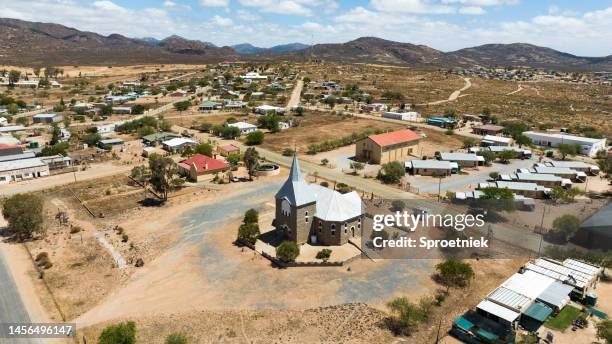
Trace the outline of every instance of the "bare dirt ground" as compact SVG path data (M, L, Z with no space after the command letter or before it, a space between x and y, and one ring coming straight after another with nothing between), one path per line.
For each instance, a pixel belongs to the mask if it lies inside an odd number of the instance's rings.
M327 140L339 139L352 133L358 133L370 129L395 130L405 128L401 124L385 123L374 120L336 115L324 112L312 112L308 111L301 117L296 117L296 120L300 122L299 126L290 128L277 133L267 135L261 147L279 152L286 148L292 148L297 147L299 152L305 152L308 145L315 143L321 143Z
M391 333L382 326L386 314L363 304L348 304L336 306L322 307L304 310L274 310L196 311L167 314L139 319L137 323L137 342L156 344L162 342L169 333L178 332L185 333L192 343L280 343L286 344L329 343L392 343L395 339ZM105 323L84 329L83 334L88 339L97 338Z

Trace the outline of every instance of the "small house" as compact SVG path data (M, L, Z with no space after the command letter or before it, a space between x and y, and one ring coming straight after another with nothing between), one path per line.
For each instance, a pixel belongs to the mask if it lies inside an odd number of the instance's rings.
M457 172L458 168L458 164L453 162L446 161L430 160L412 160L405 163L406 172L410 172L415 175L438 176L450 176L453 172Z
M46 123L48 124L60 122L63 120L63 116L56 114L38 114L33 116L33 122L36 123Z
M218 150L219 154L220 154L225 157L230 156L228 155L233 154L240 153L240 148L232 144L226 144L228 145L219 146L217 150Z
M163 149L169 152L173 153L182 152L188 147L194 148L197 144L197 142L189 138L183 137L177 137L179 138L174 138L162 142Z
M201 176L226 171L230 169L230 164L224 161L216 159L200 154L195 154L194 156L177 164L179 171L179 173L187 177L193 181L199 181Z
M442 152L439 156L440 160L453 162L458 163L460 167L477 167L483 165L485 161L484 157L475 154L463 153L454 153Z
M227 127L234 127L239 129L241 135L245 135L255 131L257 130L257 126L246 122L237 122L233 123L225 123L224 125Z

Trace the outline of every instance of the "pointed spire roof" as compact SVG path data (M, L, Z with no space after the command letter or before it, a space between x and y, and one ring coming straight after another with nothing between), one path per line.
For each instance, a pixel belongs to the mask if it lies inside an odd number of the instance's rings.
M294 155L292 164L289 176L281 188L277 193L275 197L277 199L286 198L293 206L299 206L310 203L315 202L316 198L305 181L301 173L298 160L296 155Z
M299 167L299 163L296 154L294 154L291 168L290 172L289 179L294 182L304 181Z

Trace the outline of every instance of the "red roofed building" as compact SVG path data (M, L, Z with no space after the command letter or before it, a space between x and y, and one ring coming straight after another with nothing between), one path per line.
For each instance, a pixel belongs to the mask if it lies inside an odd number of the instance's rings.
M219 160L200 154L195 154L194 156L177 164L180 173L185 176L194 181L198 181L198 178L203 175L226 171L230 169L230 164L224 161Z
M218 147L218 151L222 156L226 157L230 154L236 153L240 153L240 148L232 144L228 144L223 146Z
M412 155L415 148L422 136L409 129L403 129L396 131L369 136L356 142L356 159L362 161L374 164L384 164L393 161L405 161Z

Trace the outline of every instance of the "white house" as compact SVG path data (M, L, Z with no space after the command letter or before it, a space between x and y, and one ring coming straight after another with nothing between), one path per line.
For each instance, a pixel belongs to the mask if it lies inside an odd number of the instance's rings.
M580 145L580 154L592 157L596 155L597 151L606 149L606 138L598 139L590 138L564 134L558 133L542 133L530 131L522 133L530 139L532 143L540 146L551 147L557 147L561 144Z
M266 104L267 105L262 105L255 108L254 111L255 113L263 115L275 113L280 114L284 113L285 108L268 105Z
M509 137L505 137L492 135L485 135L480 143L484 146L510 146L513 140Z
M384 112L381 117L399 120L409 121L413 121L417 120L420 116L421 115L417 112L401 112L403 113L395 112Z
M261 75L257 72L249 72L244 75L241 75L240 78L251 81L256 80L267 80L268 77L264 75Z
M247 134L253 132L257 130L257 126L254 125L246 122L237 122L233 123L226 123L225 126L228 127L235 127L239 129L241 134L242 135Z

